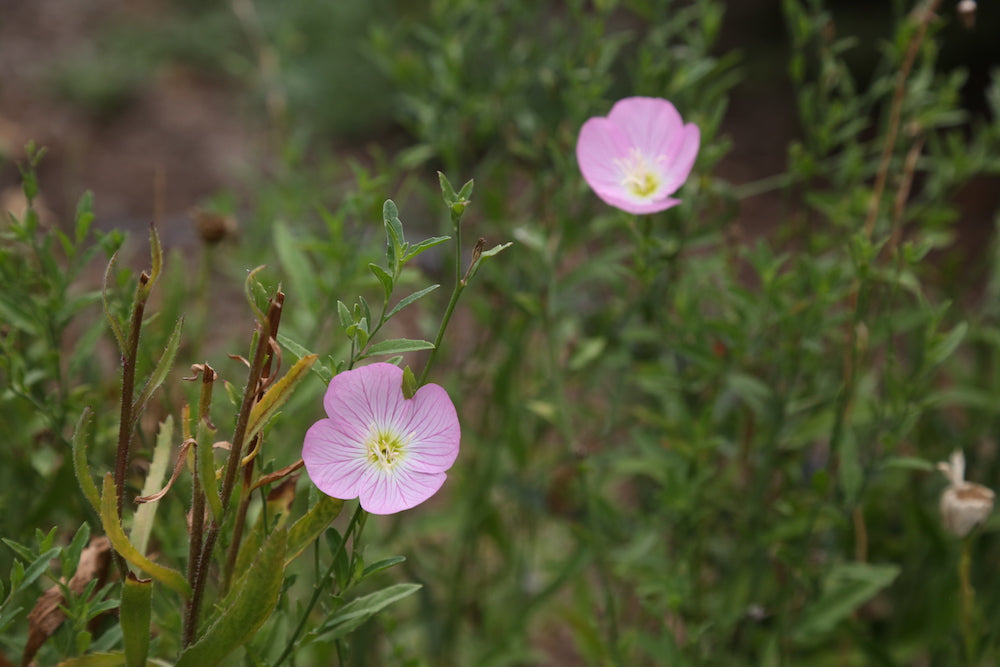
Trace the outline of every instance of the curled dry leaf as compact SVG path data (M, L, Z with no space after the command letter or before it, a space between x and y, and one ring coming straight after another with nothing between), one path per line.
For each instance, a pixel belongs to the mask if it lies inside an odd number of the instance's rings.
M65 614L60 606L65 602L59 585L52 585L38 600L28 616L29 632L22 659L22 665L28 665L41 646L58 628L65 618ZM111 556L111 545L107 536L93 537L89 544L81 553L79 563L75 573L68 583L68 588L75 594L81 593L92 579L97 579L99 588L107 578Z

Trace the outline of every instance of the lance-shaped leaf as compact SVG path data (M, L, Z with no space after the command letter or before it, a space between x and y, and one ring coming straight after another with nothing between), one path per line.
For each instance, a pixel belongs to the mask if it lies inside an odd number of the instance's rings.
M153 562L138 551L127 538L121 525L117 510L116 492L112 474L108 473L104 476L103 490L101 501L101 518L103 527L114 548L124 559L156 580L188 599L191 595L191 589L188 583L180 572Z
M231 592L221 604L222 610L218 617L199 639L182 653L175 667L211 667L218 664L234 650L248 641L271 615L280 596L284 574L284 564L288 534L287 530L279 529L272 533L261 549L256 559L244 577L232 587Z
M125 656L126 667L144 667L147 661L150 639L151 604L152 596L152 579L141 580L129 573L123 584L120 609L120 625L122 633Z
M294 388L305 376L317 359L317 355L311 354L298 360L290 370L279 380L272 385L257 404L251 409L245 441L250 442L275 414L289 397Z
M195 455L197 460L197 474L214 520L218 523L222 522L223 509L216 477L213 450L213 437L216 429L211 428L205 420L200 420L197 429L197 438Z
M440 284L435 284L402 298L391 311L386 316L386 320L392 317L401 310L430 293L439 288Z
M74 471L81 489L84 495L94 508L95 512L100 513L100 497L97 487L93 480L86 456L86 452L90 435L90 429L92 425L92 410L87 406L81 415L73 434L72 447Z
M111 281L113 272L115 266L119 251L115 251L109 260L105 271L102 289L102 300L105 316L118 344L120 352L124 354L126 349L125 339L122 325L118 318L112 313L108 299L108 286Z
M286 565L290 563L321 535L339 515L345 501L322 494L314 506L292 525L289 531Z
M169 415L161 424L154 449L153 456L142 491L140 496L147 497L153 495L163 483L169 464L170 453L173 439L173 417ZM141 504L135 513L130 538L140 553L145 553L158 504L154 502ZM186 453L186 449L179 457L179 462L183 459Z
M132 409L133 420L138 419L155 390L164 382L175 360L179 347L183 322L183 318L179 318L166 345L164 352L135 402Z
M404 339L392 339L373 344L365 353L361 358L381 355L400 354L407 352L430 349L434 348L433 343L424 340Z
M95 653L77 657L58 663L57 667L123 667L126 663L126 658L124 652L118 651L117 652ZM150 667L173 667L169 662L159 659L153 658L149 658L145 664Z
M390 586L384 589L351 601L339 609L325 622L310 635L321 637L325 641L331 641L347 634L381 611L388 606L412 594L421 588L421 584L403 583Z

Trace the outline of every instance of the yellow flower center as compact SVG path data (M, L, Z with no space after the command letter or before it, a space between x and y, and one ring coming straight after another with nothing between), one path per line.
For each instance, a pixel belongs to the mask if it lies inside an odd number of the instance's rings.
M367 458L370 463L376 465L387 471L391 470L405 458L405 447L407 443L400 435L390 431L376 428L367 440Z
M632 148L627 158L614 160L621 174L621 186L639 198L648 198L657 192L661 184L662 174L651 165L649 160L636 148Z

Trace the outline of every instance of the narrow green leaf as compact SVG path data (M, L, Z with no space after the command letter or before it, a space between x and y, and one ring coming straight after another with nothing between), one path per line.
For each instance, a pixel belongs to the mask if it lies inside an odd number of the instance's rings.
M277 338L278 342L297 358L300 359L312 354L310 351L300 344L282 333L278 333Z
M341 512L344 501L321 494L315 505L291 526L289 530L288 543L286 558L286 566L296 558L323 533Z
M378 561L364 568L362 575L362 579L369 576L392 567L400 563L405 562L406 558L402 556L397 556Z
M386 319L393 317L396 313L439 288L440 284L435 284L402 298L391 311L386 315Z
M150 290L162 272L163 262L163 251L161 241L155 225L151 223L150 228L151 269L150 278L147 287Z
M75 218L75 232L74 230L75 242L78 244L82 243L86 237L95 218L93 211L93 193L88 190L83 193L78 201Z
M964 321L958 324L949 332L943 336L937 337L931 345L927 355L932 364L938 364L944 361L951 356L964 339L968 331L968 323Z
M368 348L364 355L360 358L366 358L374 356L396 354L429 349L433 349L434 345L428 341L408 339L392 339L377 343Z
M354 322L349 309L343 302L338 300L337 303L338 317L341 326L345 331L349 329Z
M18 583L13 589L12 595L24 589L33 583L44 573L48 570L52 560L58 558L61 550L57 547L45 551L40 555L25 568L23 572L23 576Z
M342 637L361 625L388 606L411 595L421 588L421 584L403 583L394 585L357 599L353 600L339 609L312 634L326 641L330 641Z
M141 580L129 573L122 585L120 623L127 667L145 667L149 650L152 591L152 579Z
M451 236L439 236L427 239L409 247L402 260L405 263L417 256L428 249L441 244L451 239Z
M114 481L110 472L105 475L101 500L100 512L103 528L114 548L124 559L156 580L175 591L185 598L189 598L191 594L190 586L181 573L168 567L162 566L150 560L138 551L128 540L121 525L117 510L117 502Z
M380 266L374 263L369 263L368 267L373 275L379 280L383 288L384 298L387 300L390 296L393 289L394 282L392 276Z
M171 451L173 443L173 417L169 414L165 420L161 422L154 447L152 459L140 496L150 496L157 492L162 486L169 468ZM156 502L148 502L140 504L134 515L132 528L130 532L130 539L140 553L145 554L152 528L155 515L160 503Z
M197 461L197 473L211 513L214 520L219 524L222 520L223 510L216 477L213 450L214 431L205 420L199 420L196 437L197 442L195 454Z
M179 348L183 323L183 316L177 322L169 338L163 354L157 363L153 371L133 405L132 411L133 419L137 419L142 413L152 395L165 380L174 363Z
M220 663L234 650L252 638L272 613L279 599L283 582L288 533L287 529L278 529L273 532L263 546L257 558L244 577L233 586L231 594L223 601L220 615L199 640L183 651L175 667L211 667Z
M457 194L446 175L442 172L438 170L439 183L442 194L442 197L447 206L451 206L458 198Z
M822 593L816 602L807 607L792 633L793 640L801 644L808 644L820 640L859 607L877 594L882 589L890 585L900 572L900 568L893 564L880 565L854 562L837 565L832 568L825 579Z
M84 495L99 515L100 512L100 495L92 477L87 458L87 448L89 444L92 421L92 410L87 406L83 411L75 429L72 440L72 447L74 471L81 489Z
M289 397L294 388L306 375L317 359L317 355L313 354L299 359L287 373L270 387L258 403L253 406L249 418L245 440L249 443L253 438L274 415Z
M102 288L102 300L105 316L118 344L121 353L125 355L126 349L126 344L122 326L117 317L112 313L108 299L109 285L112 280L114 267L120 250L116 250L109 260L105 271Z

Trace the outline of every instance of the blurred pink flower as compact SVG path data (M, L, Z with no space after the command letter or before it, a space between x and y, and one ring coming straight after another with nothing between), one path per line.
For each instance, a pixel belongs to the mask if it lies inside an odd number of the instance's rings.
M686 180L692 168L699 148L700 134L698 127L692 123L684 124L679 113L671 103L664 99L645 97L630 97L618 101L607 116L588 119L581 128L576 148L578 164L585 179L598 196L608 204L634 214L646 214L661 211L677 204L681 201L670 197Z
M405 398L401 389L403 370L389 363L376 363L339 374L332 379L324 398L324 405L328 418L319 420L306 433L302 455L309 477L327 495L344 500L359 497L362 508L373 514L390 514L411 508L425 501L440 489L459 451L460 427L454 406L444 388L434 384L423 385L410 400Z

